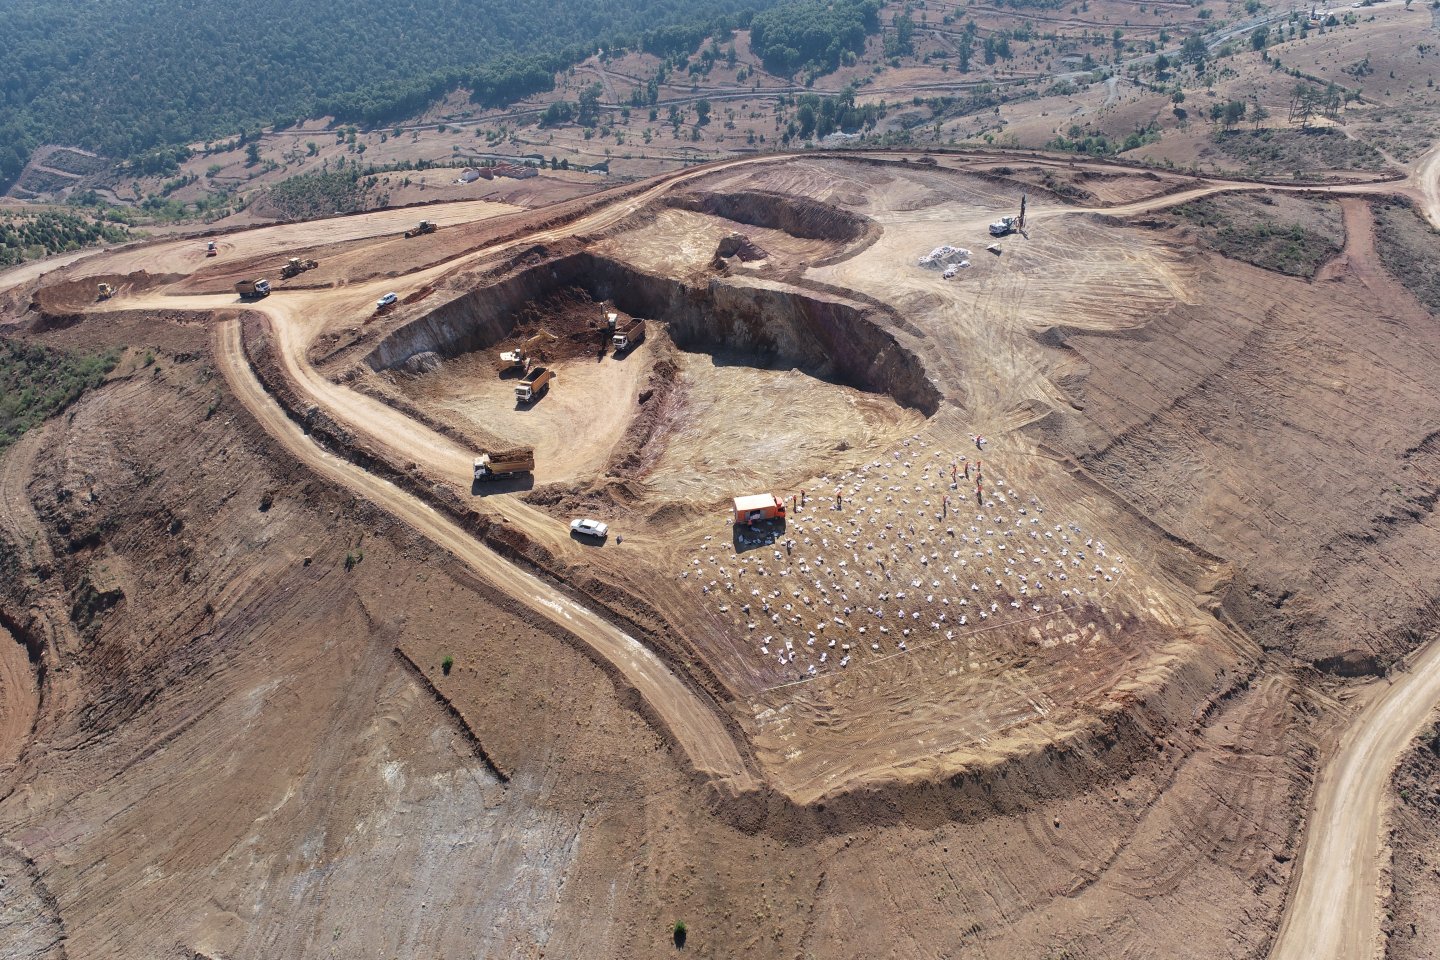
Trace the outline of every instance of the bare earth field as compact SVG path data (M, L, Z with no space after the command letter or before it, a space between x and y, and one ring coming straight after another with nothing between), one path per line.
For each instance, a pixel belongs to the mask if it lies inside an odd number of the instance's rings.
M673 923L687 923L686 952L709 957L1236 957L1373 955L1388 894L1386 937L1418 957L1434 945L1421 838L1434 818L1407 799L1429 769L1412 754L1389 800L1390 765L1433 706L1439 532L1434 524L1439 345L1420 279L1390 273L1379 239L1397 192L1430 214L1428 164L1406 181L1287 190L1050 155L985 152L767 156L715 163L541 211L462 201L428 208L440 231L406 241L404 210L228 233L216 259L193 240L155 242L1 275L7 335L68 349L137 346L105 384L0 456L0 932L16 957L673 956ZM1308 271L1271 247L1244 262L1216 224L1313 235ZM322 265L248 304L228 292L234 278L274 271L278 249L309 251ZM558 374L544 397L520 406L498 353L521 346ZM531 447L533 477L472 485L474 455ZM765 491L785 501L787 517L752 529L732 524L730 498ZM603 348L605 311L647 321L645 342L621 357ZM964 249L950 278L918 261L945 243ZM1024 195L1026 224L996 241L987 229ZM612 525L604 542L569 534L582 514ZM1391 806L1392 872L1377 824ZM120 292L95 303L100 278Z

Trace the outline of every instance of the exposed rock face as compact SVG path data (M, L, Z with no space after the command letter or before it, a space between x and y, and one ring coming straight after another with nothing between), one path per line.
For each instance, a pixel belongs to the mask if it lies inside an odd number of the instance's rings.
M503 340L515 326L519 310L564 285L584 288L596 301L607 300L630 315L667 323L672 340L684 350L752 353L760 364L790 363L818 377L870 391L888 393L905 405L932 415L942 399L918 359L885 329L883 312L868 305L775 282L746 278L716 278L703 285L646 274L610 259L583 252L531 266L454 299L392 332L364 360L376 371L402 367L418 355L433 353L446 357L489 348Z

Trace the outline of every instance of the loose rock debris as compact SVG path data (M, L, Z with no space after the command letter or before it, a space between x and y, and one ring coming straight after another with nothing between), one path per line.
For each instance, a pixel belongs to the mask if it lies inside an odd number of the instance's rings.
M756 657L773 662L784 682L811 679L861 661L901 655L938 642L959 643L986 631L1041 620L1051 621L1053 635L1039 637L1042 647L1078 641L1071 622L1051 619L1083 605L1099 604L1121 577L1124 560L1072 519L1056 516L1035 496L1018 489L983 461L948 454L915 436L889 455L787 497L791 510L784 530L736 528L733 543L705 537L676 576L690 583L714 616L729 620L734 630L747 636Z

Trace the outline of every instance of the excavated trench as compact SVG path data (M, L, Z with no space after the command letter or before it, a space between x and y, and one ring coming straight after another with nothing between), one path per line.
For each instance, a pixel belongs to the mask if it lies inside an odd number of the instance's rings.
M742 357L758 368L794 367L818 379L892 397L901 405L931 417L943 399L918 358L889 332L881 308L802 290L784 284L747 278L716 278L703 286L645 273L616 261L585 252L524 269L459 297L397 328L376 345L363 362L376 372L399 368L415 356L432 352L446 359L493 347L511 334L524 307L569 286L581 288L597 301L609 301L625 313L665 324L674 343L684 351L722 355L731 363Z
M827 204L794 195L766 191L746 190L721 193L703 191L674 195L666 199L667 205L720 217L737 222L781 231L803 239L817 239L849 244L879 233L879 225L872 220Z

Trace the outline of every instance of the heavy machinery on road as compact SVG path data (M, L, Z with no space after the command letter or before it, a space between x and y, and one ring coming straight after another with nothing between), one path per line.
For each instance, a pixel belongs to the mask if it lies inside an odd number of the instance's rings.
M281 273L282 279L288 279L308 270L318 267L318 261L311 259L304 259L291 257L282 268Z
M1006 216L988 226L990 235L998 237L1005 236L1015 232L1023 231L1025 223L1026 207L1026 197L1022 194L1020 209L1018 216Z
M415 228L405 231L404 236L407 238L411 238L426 234L433 233L438 228L434 222L427 220L422 220Z
M550 382L555 377L552 369L542 366L533 368L527 371L515 387L516 400L520 403L529 403L536 399L546 391Z
M114 294L114 289L112 285L106 282L101 282L98 284L97 299L102 301L110 299Z
M485 482L510 478L518 475L533 472L535 464L532 450L496 455L484 454L474 459L474 481Z
M269 281L264 279L238 281L235 285L236 291L242 299L258 299L268 296L272 290Z
M216 241L213 240L208 242L206 250L206 257L214 257L218 255L218 249Z
M646 330L645 321L641 319L633 319L617 327L611 337L615 355L621 355L644 341Z

